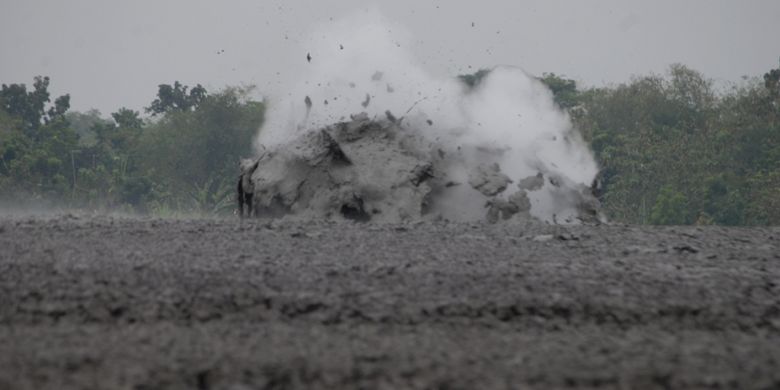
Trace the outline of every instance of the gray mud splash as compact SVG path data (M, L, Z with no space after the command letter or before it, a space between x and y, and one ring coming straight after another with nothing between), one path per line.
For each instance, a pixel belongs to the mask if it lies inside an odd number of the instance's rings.
M780 229L595 226L554 227L545 225L432 223L370 225L353 223L244 220L189 221L39 216L0 219L0 389L272 389L315 388L502 389L525 388L643 389L714 388L771 389L780 387Z
M541 172L514 185L512 179L505 175L496 161L504 151L481 147L472 148L440 144L424 137L422 132L404 127L403 122L387 111L386 118L371 119L364 113L352 116L350 121L338 123L315 131L303 132L287 144L262 154L258 159L241 162L241 181L253 191L255 212L259 217L275 217L290 216L300 219L319 219L390 223L443 219L458 221L516 222L523 223L532 218L534 205L529 198L531 192L540 190L545 183L561 209L570 208L576 212L558 220L553 213L551 222L596 223L604 220L599 203L589 187L571 182L553 172ZM466 171L463 178L454 177L455 173ZM528 181L541 181L529 186Z

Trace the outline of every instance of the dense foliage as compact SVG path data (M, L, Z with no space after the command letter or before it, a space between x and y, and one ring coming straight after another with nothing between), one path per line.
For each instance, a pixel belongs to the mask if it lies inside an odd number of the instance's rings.
M718 91L703 74L681 65L672 65L667 74L637 77L621 85L580 89L574 81L549 72L538 79L549 87L559 107L567 112L588 141L601 168L602 201L610 220L643 224L702 224L751 225L780 224L780 67L725 91ZM159 86L157 96L145 110L152 118L143 119L138 111L121 108L104 119L98 111L70 112L68 94L52 100L48 93L49 78L36 77L30 91L25 84L3 85L0 95L0 197L5 201L55 200L66 206L102 210L122 210L167 215L183 213L206 215L230 213L239 157L251 155L251 139L264 120L264 104L250 99L248 89L228 88L210 95L200 84L191 89L179 83ZM466 85L474 86L490 71L485 70L459 77Z
M49 79L37 77L31 92L24 84L3 85L0 97L0 199L23 205L38 205L52 203L62 206L99 210L114 210L171 215L180 214L211 215L231 212L238 159L251 155L251 140L263 121L265 107L262 103L249 99L250 88L230 88L211 94L199 85L190 90L177 82L172 86L160 84L157 97L146 110L156 118L144 120L139 112L121 107L106 120L95 109L85 113L69 112L69 95L58 97L51 105L48 90Z
M780 225L780 73L780 69L771 70L761 79L748 80L728 91L717 92L712 82L699 73L681 65L673 65L666 76L653 75L635 78L631 82L610 87L577 90L573 81L549 74L539 80L549 85L563 108L567 108L574 122L590 143L600 166L604 189L602 201L611 220L633 223L667 224Z

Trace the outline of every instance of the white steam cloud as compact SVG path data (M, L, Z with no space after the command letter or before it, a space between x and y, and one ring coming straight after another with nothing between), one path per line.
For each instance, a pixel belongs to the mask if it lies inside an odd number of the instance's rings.
M431 75L419 65L409 50L413 38L404 28L386 20L377 10L349 15L314 32L301 50L301 62L309 53L311 57L304 73L286 87L281 96L272 97L267 119L256 140L257 150L279 148L303 133L348 119L353 113L366 112L371 117L384 118L386 110L403 120L403 127L419 130L434 147L460 157L452 161L448 175L454 180L466 183L470 171L478 165L498 163L502 171L515 183L543 171L547 180L542 188L528 193L532 203L531 214L546 220L576 215L577 199L573 199L572 188L590 185L598 170L592 154L572 125L567 114L557 108L549 88L517 67L500 66L493 69L472 89L452 75ZM468 186L462 186L439 202L440 212L452 220L470 220L484 217L484 199Z

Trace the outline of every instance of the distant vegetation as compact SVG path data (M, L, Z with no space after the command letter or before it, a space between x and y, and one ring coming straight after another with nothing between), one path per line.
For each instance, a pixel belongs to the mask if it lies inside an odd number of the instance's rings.
M102 211L109 210L148 213L165 216L184 215L213 215L226 214L232 212L238 159L252 155L251 141L264 119L265 105L249 98L249 90L245 88L230 88L211 94L199 85L191 89L178 83L159 85L157 97L146 110L153 118L144 120L138 111L120 108L107 119L94 110L85 113L69 112L69 95L57 97L52 105L48 90L49 78L36 77L31 91L23 84L3 85L0 95L0 200L13 204L34 205L53 203L62 206Z
M672 65L666 75L649 75L615 86L579 90L574 82L552 74L545 75L540 80L550 86L559 105L567 108L574 122L591 145L602 171L604 190L602 201L608 216L615 221L642 224L780 225L780 69L770 70L760 78L746 80L743 84L726 91L716 91L711 81L698 72L682 65Z
M637 77L623 84L581 90L574 81L555 74L545 74L539 79L550 87L559 106L566 111L591 145L602 169L603 193L601 198L610 220L641 224L780 225L780 68L725 91L717 91L710 79L682 65L672 65L667 74ZM49 78L37 76L29 90L25 84L3 84L0 94L0 200L22 203L51 202L91 210L118 210L159 215L223 215L232 212L238 157L251 155L251 139L264 120L265 105L251 99L246 88L228 88L211 94L200 85L190 88L177 82L158 86L157 96L146 109L151 118L143 119L140 113L122 107L105 119L98 111L69 112L70 96L49 97ZM459 78L473 87L487 73L482 71Z

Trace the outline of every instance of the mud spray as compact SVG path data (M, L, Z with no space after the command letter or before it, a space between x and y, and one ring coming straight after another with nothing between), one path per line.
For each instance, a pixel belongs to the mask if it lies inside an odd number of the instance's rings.
M564 112L553 101L553 96L546 86L517 67L497 66L471 87L453 75L431 75L421 67L410 52L412 37L404 28L388 21L377 11L368 11L346 17L314 32L301 49L304 72L286 86L281 96L272 96L267 119L255 142L265 173L254 172L256 185L268 195L265 206L284 197L268 194L286 186L270 172L278 164L267 157L283 155L288 166L276 174L287 175L293 160L302 160L302 155L290 157L293 149L305 148L303 139L321 143L310 136L338 123L353 120L356 113L367 113L358 122L383 120L387 125L377 127L401 134L405 147L414 151L399 150L400 155L419 154L420 161L394 171L427 169L429 163L434 165L439 183L431 185L423 196L427 213L452 220L480 220L485 218L487 205L510 201L517 190L530 206L529 214L545 221L575 221L582 204L595 201L586 193L598 170L592 154ZM387 161L372 156L359 164L387 165ZM302 195L297 193L285 202L288 211ZM425 153L439 156L426 163ZM397 188L397 181L389 180L388 188ZM352 124L353 131L369 122ZM375 172L372 176L393 174L386 172ZM356 181L354 175L346 181Z

